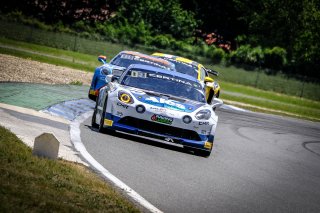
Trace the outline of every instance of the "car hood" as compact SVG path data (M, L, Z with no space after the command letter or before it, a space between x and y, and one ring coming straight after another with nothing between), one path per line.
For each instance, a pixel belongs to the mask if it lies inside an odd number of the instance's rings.
M205 103L202 103L190 100L177 97L170 97L165 95L150 91L139 89L128 87L126 87L137 100L143 103L148 104L154 106L165 108L177 111L185 112L189 112L190 113L205 105Z

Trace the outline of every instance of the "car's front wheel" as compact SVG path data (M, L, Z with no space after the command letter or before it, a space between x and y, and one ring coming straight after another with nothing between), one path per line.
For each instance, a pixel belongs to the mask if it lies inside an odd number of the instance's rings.
M219 98L220 94L220 91L218 91L215 97L218 98Z
M98 129L100 133L104 133L105 132L104 123L105 114L106 110L107 102L107 96L103 105L103 109L101 115L99 124L99 128Z
M98 101L97 102L98 98L96 101L96 102L92 117L91 124L92 128L98 128L99 127L97 123L96 122L96 115L97 111Z

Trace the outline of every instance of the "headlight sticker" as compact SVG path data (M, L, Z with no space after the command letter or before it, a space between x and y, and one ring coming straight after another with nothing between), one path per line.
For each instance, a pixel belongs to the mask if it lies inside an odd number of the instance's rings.
M151 118L151 120L157 122L171 125L173 121L173 118L168 117L156 114L154 114Z

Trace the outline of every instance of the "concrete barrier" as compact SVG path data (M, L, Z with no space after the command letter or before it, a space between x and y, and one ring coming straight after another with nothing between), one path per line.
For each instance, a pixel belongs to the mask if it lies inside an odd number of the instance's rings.
M33 155L35 155L41 157L45 157L51 159L57 159L58 155L60 142L57 139L52 133L43 133L35 138L34 142Z

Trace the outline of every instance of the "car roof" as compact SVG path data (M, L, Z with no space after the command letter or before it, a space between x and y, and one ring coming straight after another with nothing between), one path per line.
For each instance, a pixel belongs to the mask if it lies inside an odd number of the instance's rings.
M138 52L134 51L130 51L126 50L124 51L122 51L118 54L127 54L142 57L140 58L145 58L151 61L153 61L161 63L167 65L169 67L171 67L172 63L164 59L152 56Z
M174 55L162 53L156 52L157 53L153 53L152 56L156 56L158 57L172 59L178 61L185 62L183 63L191 64L198 67L198 65L202 65L203 67L203 65L195 61L182 57Z
M137 64L133 64L128 67L128 70L133 68L138 69L140 69L163 74L170 75L174 77L178 77L186 79L193 82L200 83L198 80L193 77L189 75L177 72L173 72L169 70L162 69L157 67L155 67L148 65Z

